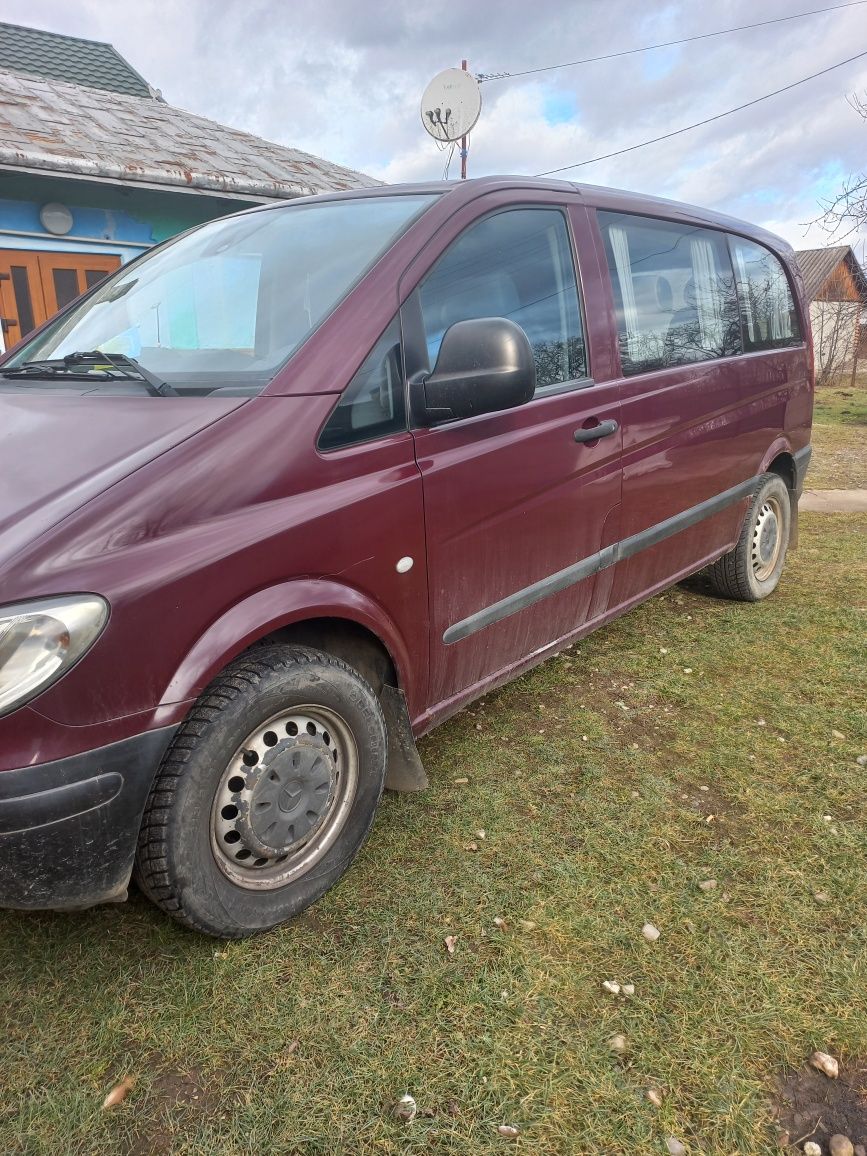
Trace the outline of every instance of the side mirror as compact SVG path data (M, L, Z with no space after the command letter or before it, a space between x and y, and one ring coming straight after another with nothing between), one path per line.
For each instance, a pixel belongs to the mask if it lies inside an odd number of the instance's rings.
M501 316L456 322L444 332L434 371L423 383L423 402L424 414L429 424L511 408L526 403L533 397L537 385L533 352L526 334L519 325Z

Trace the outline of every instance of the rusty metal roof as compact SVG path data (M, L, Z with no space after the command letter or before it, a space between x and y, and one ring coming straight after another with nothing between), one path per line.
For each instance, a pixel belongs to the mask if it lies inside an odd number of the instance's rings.
M155 95L146 80L121 56L111 44L59 34L40 29L0 22L0 67L49 79L58 79L85 86L146 97Z
M841 262L846 264L863 298L867 300L867 278L849 244L816 249L796 251L796 256L804 281L806 296L809 301L815 300L828 279Z
M280 199L329 191L379 185L372 177L290 147L276 144L173 107L156 99L126 95L0 69L0 169L85 179L118 185L181 189L250 200Z

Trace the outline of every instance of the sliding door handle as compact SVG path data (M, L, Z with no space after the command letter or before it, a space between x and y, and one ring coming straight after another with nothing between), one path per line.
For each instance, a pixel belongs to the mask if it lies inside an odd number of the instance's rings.
M609 419L589 428L580 428L575 430L573 435L575 442L582 443L593 441L612 435L618 431L618 422L614 419Z

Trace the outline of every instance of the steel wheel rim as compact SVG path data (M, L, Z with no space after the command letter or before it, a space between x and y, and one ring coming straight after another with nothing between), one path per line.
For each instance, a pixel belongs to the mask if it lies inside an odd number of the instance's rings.
M252 730L234 752L221 777L213 800L210 822L211 849L220 871L235 884L252 891L272 890L296 880L324 857L346 825L358 787L358 751L351 729L337 713L321 705L305 704L280 711Z
M781 503L777 497L771 495L762 504L756 516L751 543L751 563L755 579L760 582L767 581L775 571L783 546L783 516Z

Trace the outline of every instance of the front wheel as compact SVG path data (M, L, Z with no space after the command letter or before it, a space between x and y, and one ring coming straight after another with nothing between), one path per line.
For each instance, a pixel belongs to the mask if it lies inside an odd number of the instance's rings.
M326 892L346 870L366 838L382 791L386 762L386 728L379 703L371 687L346 664L326 654L300 646L262 646L234 661L200 697L169 747L148 799L136 856L136 881L150 899L188 927L223 938L238 938L264 931L296 915Z
M768 596L778 585L784 564L791 528L791 503L790 492L781 478L775 474L764 474L745 518L738 544L706 569L706 573L715 592L724 597L736 600L755 602Z

